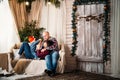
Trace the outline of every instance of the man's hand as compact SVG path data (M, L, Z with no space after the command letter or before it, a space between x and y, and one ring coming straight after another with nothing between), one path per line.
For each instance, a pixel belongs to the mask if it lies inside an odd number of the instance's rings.
M47 49L42 49L41 52L43 52Z

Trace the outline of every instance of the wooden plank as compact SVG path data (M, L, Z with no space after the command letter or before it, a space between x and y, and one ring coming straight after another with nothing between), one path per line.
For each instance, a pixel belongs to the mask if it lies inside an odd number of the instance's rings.
M88 72L99 73L103 73L103 64L102 63L98 63L84 62L78 62L78 70L87 71Z
M82 66L83 71L86 71L86 62L85 64L83 61Z
M66 28L68 29L71 29L72 27L72 25L70 24L66 24Z
M102 59L90 58L81 58L76 60L79 62L86 62L99 63L103 63L103 60Z
M91 72L91 63L90 62L86 62L86 70L84 71Z
M91 72L95 73L99 72L97 70L97 64L95 63L91 63Z
M103 63L98 63L98 67L97 65L98 69L98 73L103 73Z

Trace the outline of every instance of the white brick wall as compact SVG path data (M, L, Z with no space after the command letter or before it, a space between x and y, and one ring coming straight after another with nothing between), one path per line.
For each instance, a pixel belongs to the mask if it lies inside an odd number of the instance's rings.
M66 0L66 9L67 7L66 12L66 19L67 17L66 22L66 43L67 45L71 45L73 43L68 43L72 41L72 27L71 29L72 25L71 26L72 22L71 24L72 17L71 13L72 15L72 5L74 0Z
M66 72L69 72L77 69L77 68L76 65L77 67L76 61L76 57L72 57L71 54L72 40L72 27L71 29L72 25L71 27L72 22L71 24L72 17L71 13L72 15L72 5L74 0L66 0L66 19L67 17L66 22L66 44L65 42L66 46L65 44L66 56L66 64L67 62L66 67Z

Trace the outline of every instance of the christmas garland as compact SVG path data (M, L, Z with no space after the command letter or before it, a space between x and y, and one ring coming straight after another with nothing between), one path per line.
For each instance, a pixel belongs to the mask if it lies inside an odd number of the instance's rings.
M17 0L18 3L27 2L32 2L36 0Z
M27 3L26 7L26 11L29 13L30 13L31 7L32 2L36 0L17 0L18 3L26 2ZM62 0L45 0L45 4L47 4L49 2L53 4L53 6L54 4L56 8L60 7L60 1L64 1Z
M36 0L17 0L18 3L21 3L26 2L26 10L29 14L30 13L32 2Z
M61 0L45 0L45 4L47 4L47 2L49 2L53 4L57 7L60 7L60 1L63 1ZM25 1L32 2L36 0L17 0L19 2L17 3L27 2Z
M72 16L72 32L73 30L72 44L71 55L74 56L77 48L77 41L78 43L77 38L77 25L76 27L77 21L77 16L76 13L78 4L79 5L83 5L98 4L105 4L104 9L104 13L99 15L99 16L100 17L102 18L96 18L99 17L97 16L92 16L92 15L85 17L79 17L82 18L86 18L86 21L89 21L93 19L98 20L98 22L104 19L103 31L104 35L103 40L103 61L105 62L109 60L110 58L110 0L75 0L73 4L72 11L73 9Z

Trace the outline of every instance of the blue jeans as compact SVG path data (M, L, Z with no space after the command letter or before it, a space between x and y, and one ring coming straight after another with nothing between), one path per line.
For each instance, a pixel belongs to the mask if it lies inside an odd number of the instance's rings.
M47 69L48 70L50 70L54 72L55 74L56 70L57 64L59 56L59 55L58 51L52 51L48 56L47 54L45 58Z
M26 58L29 59L33 59L34 57L31 52L31 50L29 44L27 42L23 42L20 48L19 53L21 56L24 51L24 53Z
M36 46L39 42L40 41L36 41L34 42L29 45L28 42L23 42L23 43L20 48L19 54L22 55L23 51L24 53L26 58L28 59L32 59L37 58L35 50L36 48Z
M36 46L39 42L39 40L36 41L31 43L30 46L31 52L33 56L34 54L34 59L37 59L38 57L36 54Z

